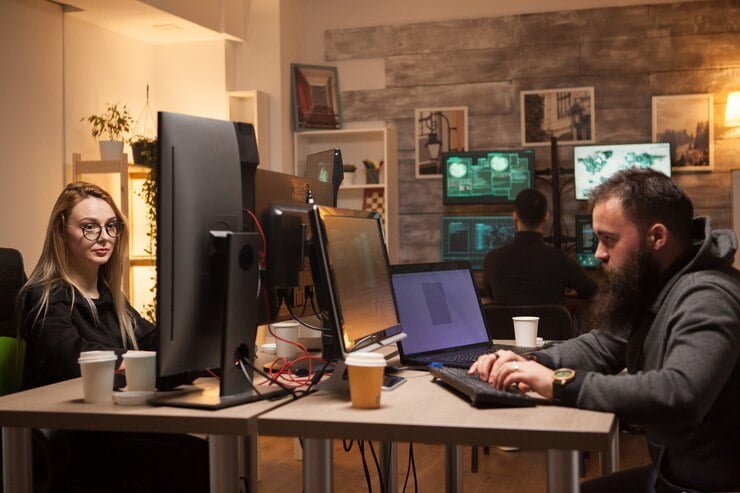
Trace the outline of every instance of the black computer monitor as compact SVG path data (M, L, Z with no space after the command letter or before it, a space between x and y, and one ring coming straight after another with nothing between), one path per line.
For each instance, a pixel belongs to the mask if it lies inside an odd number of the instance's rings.
M217 408L258 399L238 364L238 352L252 358L256 332L256 299L259 271L260 238L257 233L243 233L241 175L237 139L234 126L229 122L172 113L160 112L158 116L158 161L155 175L158 182L157 247L157 320L159 332L158 376L163 377L212 368L221 368L220 396L190 393L177 400L162 400L160 404L205 408Z
M503 245L513 239L516 231L512 216L441 216L441 261L468 261L473 269L480 271L483 267L483 260L488 252Z
M590 269L594 269L598 267L601 262L597 259L595 255L598 244L598 238L594 232L592 222L592 217L589 213L588 215L576 215L575 219L576 241L576 259L583 268Z
M314 205L311 210L311 221L313 237L312 248L312 265L320 309L328 331L322 333L322 349L324 358L332 360L343 360L347 354L356 351L368 351L401 339L404 335L401 331L392 291L388 258L380 216L376 212L348 210Z
M342 155L340 149L336 148L306 155L305 171L304 176L310 179L332 184L335 196L334 201L331 205L336 207L338 191L343 179L343 164Z
M309 197L315 204L331 206L336 201L332 183L266 170L256 169L253 180L254 199L251 208L258 219L266 239L266 271L262 279L263 283L260 298L258 320L260 324L289 319L290 315L279 311L281 298L289 296L288 290L299 287L304 288L313 285L307 255L306 243L309 239L310 226L309 217ZM246 221L252 231L258 231L251 218Z
M670 144L665 142L656 143L616 144L584 145L574 146L574 171L576 200L587 200L591 189L607 180L610 176L621 170L635 167L640 168L651 168L661 172L670 177L671 173L671 153Z
M533 186L535 171L534 151L530 149L518 150L493 150L443 153L442 157L443 171L443 201L444 205L513 203L518 193Z

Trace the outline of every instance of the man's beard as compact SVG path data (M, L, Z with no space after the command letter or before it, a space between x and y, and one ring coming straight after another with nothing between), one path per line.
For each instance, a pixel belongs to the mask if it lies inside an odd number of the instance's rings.
M602 266L603 277L599 281L598 290L591 304L589 326L607 332L617 335L628 336L634 324L653 300L658 280L658 266L645 248L641 246L634 258L629 261L622 269L616 270Z

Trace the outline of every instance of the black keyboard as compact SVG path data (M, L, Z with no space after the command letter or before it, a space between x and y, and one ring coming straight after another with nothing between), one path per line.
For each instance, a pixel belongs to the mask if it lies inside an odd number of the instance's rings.
M465 369L433 366L428 369L435 379L456 391L468 397L474 407L528 407L544 404L550 404L549 400L534 397L521 393L500 390L485 382L480 380L477 375L468 375Z

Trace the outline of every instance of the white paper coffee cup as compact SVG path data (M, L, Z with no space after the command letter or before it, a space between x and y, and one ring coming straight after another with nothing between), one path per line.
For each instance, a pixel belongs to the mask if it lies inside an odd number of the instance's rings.
M353 407L367 409L379 408L384 369L386 365L386 361L383 355L379 353L368 352L366 353L353 353L347 356L345 363L348 369L348 374L350 390L350 394Z
M535 347L536 343L539 317L527 316L517 316L512 318L514 327L516 346L531 347Z
M114 371L117 358L114 351L91 351L81 353L78 360L83 382L83 389L84 401L89 403L102 402L110 402L112 398L114 378Z
M282 357L288 360L294 359L298 353L298 347L294 344L280 339L284 339L288 341L298 341L299 323L294 321L286 321L282 322L274 323L271 325L272 331L275 336L277 357Z
M152 351L138 351L130 350L122 355L125 363L126 390L131 391L154 391L156 382L156 352Z

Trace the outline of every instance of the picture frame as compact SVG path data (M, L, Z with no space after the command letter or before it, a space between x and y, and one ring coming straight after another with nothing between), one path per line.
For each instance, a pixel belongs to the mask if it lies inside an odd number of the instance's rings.
M291 64L291 77L292 111L295 131L300 131L316 129L342 129L341 96L339 86L337 67L299 64Z
M415 178L442 178L442 164L441 157L444 152L468 151L468 106L458 106L454 107L436 107L414 109L415 131ZM437 153L436 159L432 155L436 149Z
M559 144L583 144L595 142L595 106L594 87L565 88L521 91L520 96L521 141L523 146L543 146L550 145L552 135L556 136Z
M652 96L652 142L662 141L671 143L671 173L697 171L710 172L714 170L713 94L708 93L704 94Z

